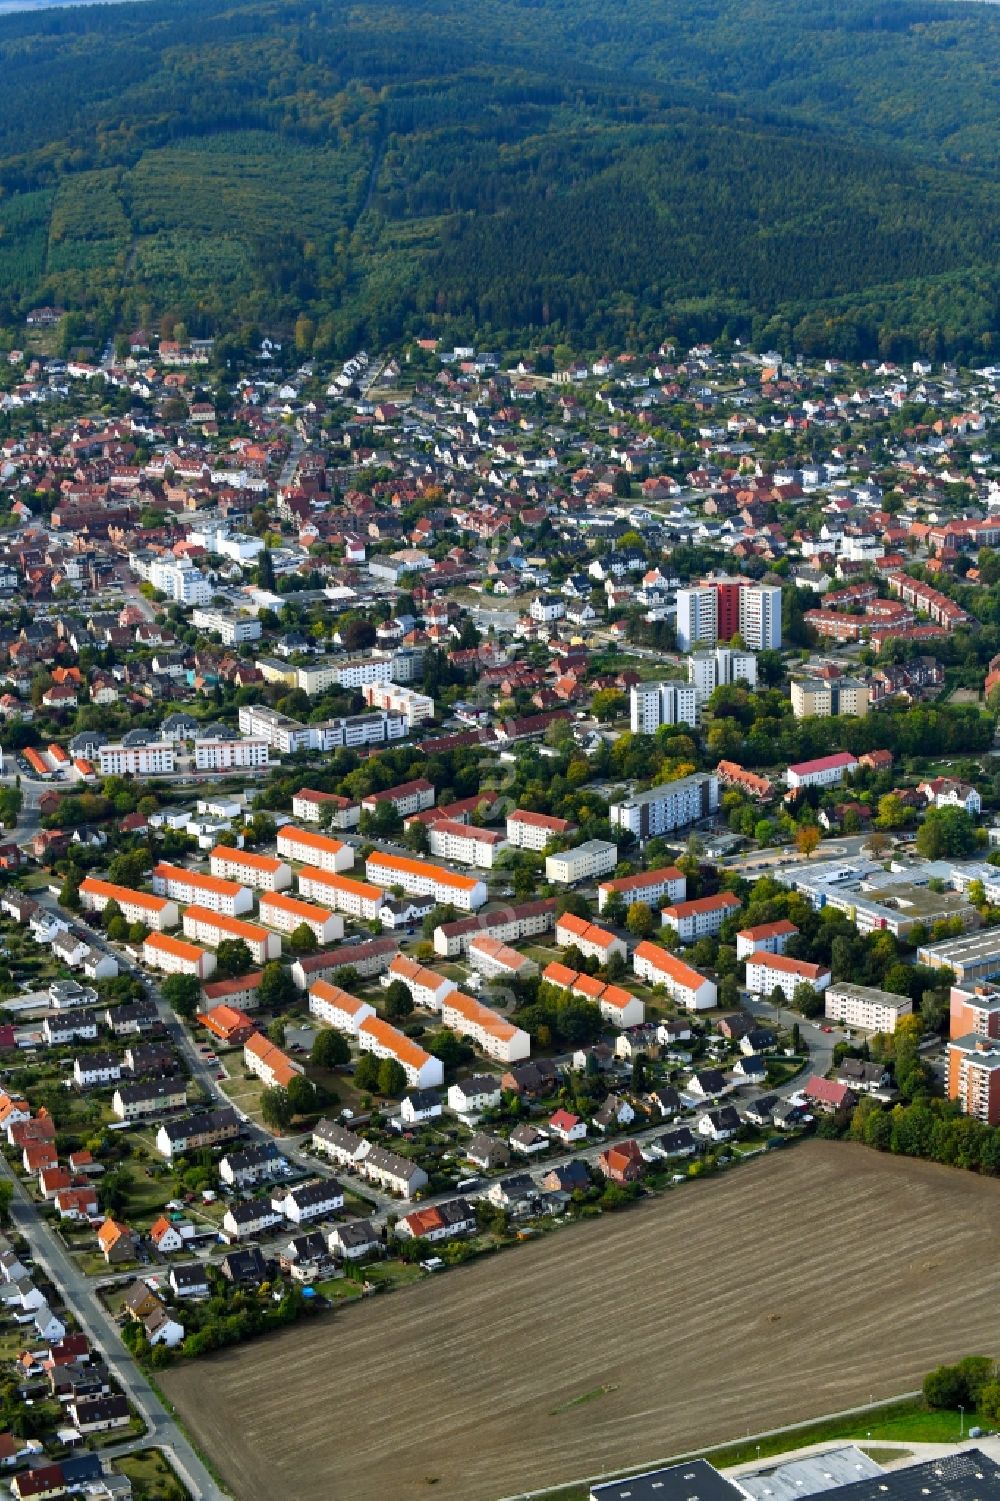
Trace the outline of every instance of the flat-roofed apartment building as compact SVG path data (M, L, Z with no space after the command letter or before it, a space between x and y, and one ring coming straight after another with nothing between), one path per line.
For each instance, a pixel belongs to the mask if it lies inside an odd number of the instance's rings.
M958 1101L963 1113L993 1126L1000 1125L1000 1041L974 1034L951 1039L948 1044L948 1099Z
M618 859L617 845L609 841L592 839L570 849L545 856L545 876L547 880L562 884L571 885L583 880L595 879L607 874L614 869Z
M227 880L236 881L259 890L274 891L288 889L292 883L292 873L290 867L281 860L254 852L217 844L209 855L211 873Z
M183 929L185 936L213 948L227 940L242 941L246 943L254 963L260 966L281 956L281 940L279 936L255 924L214 912L207 907L193 905L187 908L183 916Z
M168 742L156 742L143 745L129 746L122 744L107 744L98 748L96 757L98 774L103 777L115 775L145 775L171 773L175 770L175 747Z
M609 807L610 825L630 833L642 841L697 822L717 811L719 803L718 778L713 773L696 773L633 795Z
M277 849L280 856L333 873L344 873L354 866L354 851L352 847L339 840L312 830L286 824L277 834Z
M838 981L829 985L825 993L825 1017L853 1028L887 1034L894 1032L900 1017L912 1014L913 1006L909 997L901 996L874 988Z
M185 905L198 904L228 916L236 917L252 910L254 898L250 888L235 881L230 881L199 871L192 871L161 862L152 871L153 892Z
M164 897L134 890L111 882L88 876L80 883L81 904L85 910L101 912L112 902L116 902L128 923L140 922L157 933L177 926L180 920L177 902Z

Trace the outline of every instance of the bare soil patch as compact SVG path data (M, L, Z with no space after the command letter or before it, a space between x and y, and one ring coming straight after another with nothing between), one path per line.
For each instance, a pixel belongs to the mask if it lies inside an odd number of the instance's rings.
M936 1165L881 1156L861 1147L816 1141L741 1167L711 1183L693 1184L633 1211L580 1225L393 1295L344 1308L319 1324L163 1373L162 1386L240 1501L267 1501L279 1494L309 1501L486 1501L804 1420L915 1389L928 1368L971 1352L1000 1353L1000 1304L988 1298L1000 1252L1000 1183Z

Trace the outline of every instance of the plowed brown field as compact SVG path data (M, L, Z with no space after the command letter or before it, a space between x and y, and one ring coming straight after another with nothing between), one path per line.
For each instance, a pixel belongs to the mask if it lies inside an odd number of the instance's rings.
M240 1501L485 1501L719 1442L914 1389L930 1366L971 1352L1000 1353L1000 1305L991 1295L1000 1258L1000 1184L955 1170L882 1156L861 1147L815 1142L759 1160L712 1182L691 1185L632 1211L575 1227L400 1292L345 1309L320 1323L165 1373L161 1384Z

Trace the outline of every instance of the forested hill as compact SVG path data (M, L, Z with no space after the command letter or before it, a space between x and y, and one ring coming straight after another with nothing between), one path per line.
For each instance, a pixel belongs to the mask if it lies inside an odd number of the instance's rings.
M911 0L634 0L393 0L338 4L336 0L148 0L144 3L33 12L0 18L0 324L16 323L41 301L82 310L102 332L174 313L193 332L293 326L327 352L430 328L506 345L545 337L583 346L729 333L807 351L988 354L1000 348L1000 10Z

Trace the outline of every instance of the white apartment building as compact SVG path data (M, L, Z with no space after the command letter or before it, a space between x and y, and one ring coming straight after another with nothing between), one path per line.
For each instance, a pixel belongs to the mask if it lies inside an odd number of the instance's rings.
M393 1058L402 1065L408 1086L412 1088L433 1088L443 1085L443 1066L441 1061L429 1054L411 1039L377 1016L371 1016L360 1024L357 1034L360 1051L370 1052L380 1059Z
M391 803L396 812L403 819L415 813L426 811L434 806L436 793L432 784L425 778L417 778L407 782L367 795L361 800L361 807L363 811L375 813L380 803Z
M786 955L758 952L749 957L746 963L746 987L749 992L768 998L776 988L781 990L787 1002L791 1002L797 985L804 983L810 985L816 992L823 992L831 981L830 971L811 963L791 958Z
M269 765L269 747L266 739L221 740L199 739L194 742L194 756L195 768L200 771L225 771L233 769L263 768Z
M526 849L540 853L552 838L576 833L576 825L568 820L519 809L508 815L506 822L507 842L511 847Z
M183 931L186 937L214 948L226 940L241 940L247 944L255 965L259 966L281 957L281 940L277 934L267 932L264 928L233 917L228 917L203 906L193 905L187 908L183 915Z
M829 985L825 994L825 1014L828 1019L840 1022L849 1027L886 1034L894 1032L899 1018L912 1014L912 1002L910 998L889 993L878 989L845 982L836 982Z
M714 774L697 773L638 793L609 808L609 820L612 826L626 830L642 841L697 822L715 812L719 803L718 778Z
M304 822L320 824L326 816L333 827L346 830L357 826L360 820L360 805L349 798L310 789L301 789L292 799L292 811L295 818Z
M858 765L857 759L849 752L837 752L832 755L792 765L787 768L785 774L786 785L791 788L811 786L831 786L840 784L846 774L853 771Z
M380 978L380 983L387 989L395 980L403 983L409 990L415 1006L439 1013L446 995L458 988L453 980L419 964L405 955L397 953L388 969Z
M461 991L453 990L446 996L442 1005L441 1018L444 1025L459 1035L467 1038L490 1058L508 1064L528 1058L530 1054L530 1039L527 1033L504 1019L497 1013Z
M508 846L505 837L499 832L445 819L432 824L429 829L430 853L436 857L486 869L492 868L497 857Z
M342 916L329 908L318 906L284 893L262 894L259 904L259 918L280 933L291 934L303 923L310 928L319 943L325 945L338 942L343 938L344 924Z
M742 586L740 593L740 632L746 645L751 651L770 650L780 650L782 642L782 603L780 587L760 584Z
M699 704L705 701L718 687L744 681L749 687L755 687L757 682L757 660L753 653L726 647L718 647L711 651L698 651L688 658L688 680Z
M689 1010L705 1010L715 1008L718 1000L715 983L660 946L644 940L636 948L633 955L633 969L636 976L655 986L662 986L670 997Z
M298 891L302 897L316 901L334 910L365 921L375 921L384 898L384 890L380 887L346 876L322 871L318 867L306 866L298 872Z
M251 910L254 898L251 889L237 882L224 880L208 874L162 863L153 868L152 881L154 892L160 896L165 896L185 905L197 904L228 916L236 917Z
M385 711L393 711L403 714L410 727L433 719L435 710L434 699L416 690L390 682L367 682L362 689L362 695L367 706Z
M609 900L618 895L628 905L636 901L644 903L654 910L661 904L664 898L670 903L683 902L686 898L686 876L677 867L668 866L600 883L598 887L598 911L602 913Z
M149 567L149 581L153 587L176 603L192 606L210 605L213 593L211 581L188 561L170 558L153 560Z
M439 925L434 932L434 952L441 957L451 957L467 952L473 939L480 935L487 935L506 944L537 936L553 930L556 903L554 898L542 898Z
M714 895L670 905L661 910L661 925L672 929L684 944L696 942L700 937L717 935L724 921L741 908L741 901L733 894L726 891Z
M259 890L276 891L291 888L292 874L290 867L281 860L255 852L218 845L211 850L209 858L211 873L225 880L236 881Z
M309 1011L316 1019L336 1030L349 1035L357 1035L361 1024L369 1018L376 1015L374 1008L367 1002L352 996L338 987L325 980L317 980L308 988Z
M81 906L87 911L103 912L110 902L117 903L126 921L130 924L140 922L150 929L158 932L177 926L180 920L177 902L160 896L136 891L89 875L80 884Z
M192 623L199 630L219 633L223 643L230 646L240 643L259 639L263 633L260 619L256 615L241 614L209 609L195 609L192 613Z
M635 684L630 691L630 724L633 733L653 734L662 725L686 724L696 728L698 720L698 705L696 691L693 686L670 681L655 681Z
M390 661L367 656L358 658L331 659L297 668L297 685L310 696L325 692L333 686L358 690L375 683L388 683L390 679Z
M707 586L677 590L676 636L678 649L683 652L691 651L699 644L714 646L718 637L718 594L714 587Z
M618 860L617 846L609 841L590 840L571 849L547 856L545 860L545 876L547 881L568 885L587 879L595 879L607 874L615 868Z
M175 750L172 744L165 742L156 742L144 745L130 746L119 744L110 744L99 747L97 753L97 769L100 776L125 775L147 775L173 772L175 768Z
M264 739L270 747L286 755L305 750L327 751L395 741L405 737L409 729L405 716L395 712L381 712L343 717L315 723L305 724L262 705L244 705L239 708L239 729L243 736Z
M353 847L332 837L292 825L285 825L279 831L277 837L277 848L279 856L316 867L329 873L342 873L352 868L354 863L354 852Z
M147 966L169 974L191 974L203 981L212 974L216 966L216 958L214 954L194 944L157 932L149 935L144 942L142 952L143 961Z
M450 904L462 910L473 911L484 905L488 899L488 888L484 882L475 878L460 875L425 861L373 852L368 858L366 872L369 880L387 889L399 884L408 895L429 896L442 905Z
M776 954L783 954L789 939L800 931L786 918L771 923L763 924L741 930L736 934L736 949L737 961L742 960L759 951Z

